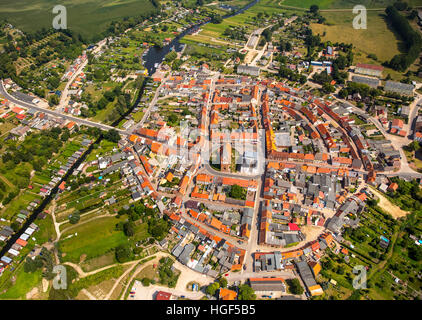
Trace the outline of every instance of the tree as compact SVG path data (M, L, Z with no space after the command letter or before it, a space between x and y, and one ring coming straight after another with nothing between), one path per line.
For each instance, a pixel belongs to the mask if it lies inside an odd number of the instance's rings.
M230 193L230 197L236 199L243 199L243 201L246 197L246 194L244 189L238 185L233 185L231 188Z
M117 130L113 129L111 129L105 133L104 136L105 139L116 143L121 139L120 135Z
M226 278L224 277L220 277L218 280L219 284L221 288L226 288L228 284L228 282Z
M215 14L217 15L215 15L211 18L211 22L214 24L218 24L222 23L223 19L222 19L221 15Z
M150 285L151 281L149 278L143 278L141 281L143 285L144 286L146 287Z
M335 90L334 86L327 82L322 85L322 91L325 93L331 93L335 91Z
M117 261L121 263L126 262L130 260L132 256L132 252L130 247L129 244L122 244L115 249L115 254Z
M314 4L310 6L310 12L314 14L318 13L319 9L319 6Z
M207 286L206 291L206 293L212 296L214 296L215 295L217 290L220 288L220 284L217 282L215 282Z
M416 261L421 261L422 259L422 250L419 248L413 245L414 246L409 247L408 252L410 258Z
M123 226L123 230L125 234L125 235L129 237L134 235L135 231L134 233L134 228L135 226L134 222L130 221L131 222L126 222Z
M60 100L59 101L59 97L55 94L54 94L50 96L49 99L49 103L51 106L56 105L58 105Z
M238 300L256 300L256 295L254 291L250 286L246 284L243 284L239 286L239 291Z
M298 295L303 294L304 290L299 281L297 278L293 278L295 279L289 279L286 281L289 287L289 291L293 294Z
M71 224L75 224L79 222L80 218L80 214L79 211L77 211L75 212L70 215L69 216L69 221Z

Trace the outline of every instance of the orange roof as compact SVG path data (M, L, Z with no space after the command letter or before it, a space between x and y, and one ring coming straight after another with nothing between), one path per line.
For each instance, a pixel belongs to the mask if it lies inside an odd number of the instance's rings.
M219 220L213 217L211 220L210 224L211 226L216 228L216 229L220 230L221 226L222 226L222 222Z
M18 107L14 107L12 110L12 112L17 113L17 114L22 112L23 111L25 110L23 109Z
M136 143L139 138L137 135L132 134L131 136L130 134L129 140L134 143Z
M220 288L219 295L220 299L225 300L235 300L237 296L237 293L235 291L228 289L224 288Z
M65 185L66 183L64 180L59 186L58 188L63 191L65 189Z
M196 180L198 183L198 181L207 183L211 183L213 180L213 176L212 176L205 174L199 174L196 176Z
M389 187L387 188L390 190L396 191L398 187L398 184L396 183L391 183Z
M222 184L225 185L235 185L235 184L240 186L246 188L250 186L255 186L255 188L258 184L257 181L253 180L247 180L239 179L224 177L222 180Z
M72 121L70 122L65 126L69 129L72 129L73 127L76 123Z
M27 245L27 241L26 241L22 239L18 239L16 242L16 244L18 244L22 246L23 247L25 247Z
M172 173L173 172L168 172L166 176L166 180L170 182L173 180L174 176Z
M188 185L189 181L189 178L185 175L182 179L181 183L180 184L179 192L184 195L186 193L186 189Z
M192 217L196 219L198 218L199 213L191 209L190 208L189 212Z
M161 143L160 143L153 141L151 145L151 151L155 153L159 153L162 149L162 147Z
M330 173L331 171L331 169L323 167L319 167L317 171L317 173Z

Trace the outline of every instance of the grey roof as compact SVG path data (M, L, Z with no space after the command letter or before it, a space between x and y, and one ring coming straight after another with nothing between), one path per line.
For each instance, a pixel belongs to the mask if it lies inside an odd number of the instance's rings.
M300 262L295 262L299 273L303 281L307 288L311 287L317 284L314 278L312 271L310 267L306 261L302 261Z
M182 253L179 255L178 260L182 263L186 265L189 261L191 253L192 253L195 248L195 247L192 243L188 243L183 249Z
M256 291L280 291L285 292L285 286L282 280L270 278L263 280L257 280L249 279L250 284L253 290Z
M387 81L385 87L384 86L385 91L401 92L410 94L411 93L413 92L414 87L412 84L408 84L392 81L388 80L390 81Z
M371 87L375 88L380 85L380 80L378 79L366 77L354 75L352 77L352 82L365 84Z

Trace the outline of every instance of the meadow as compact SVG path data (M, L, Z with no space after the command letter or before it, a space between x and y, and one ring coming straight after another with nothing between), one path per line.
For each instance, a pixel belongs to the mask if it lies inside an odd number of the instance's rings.
M307 9L314 4L318 5L320 9L324 10L331 9L348 9L352 8L356 5L362 5L368 8L384 8L388 6L393 4L397 0L281 0L277 2L283 6L287 6ZM421 5L421 0L408 0L407 3L412 6Z
M151 13L155 9L150 0L65 0L59 2L67 8L67 22L68 28L89 38L99 34L106 30L111 21L119 20L125 17L135 16L146 13ZM6 20L17 27L27 32L31 32L43 28L50 28L55 15L52 12L53 7L60 3L52 2L49 0L20 0L18 3L7 0L0 0L0 20Z
M59 243L61 252L65 254L61 260L79 263L82 255L84 254L87 260L89 259L103 255L109 252L119 245L128 242L127 238L122 231L115 230L115 225L122 220L115 217L104 217L76 226L63 233L62 238ZM70 238L66 238L72 234L74 235ZM77 237L73 234L77 233Z
M353 28L352 23L354 16L349 12L325 12L321 14L327 19L327 24L310 24L314 34L320 34L323 41L352 43L355 48L357 62L368 62L361 60L366 58L368 54L375 54L381 62L388 60L400 52L400 40L399 36L392 32L385 20L382 12L374 11L369 11L367 19L367 29L361 29L357 30Z

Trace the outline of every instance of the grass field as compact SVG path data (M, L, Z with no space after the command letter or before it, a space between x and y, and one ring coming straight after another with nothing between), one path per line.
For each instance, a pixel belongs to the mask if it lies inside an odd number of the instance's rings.
M318 5L320 9L333 9L352 8L356 5L362 5L368 8L384 8L396 2L395 0L281 0L277 2L282 5L307 9L314 4ZM404 2L406 2L413 6L417 5L421 5L421 0L409 0Z
M327 12L322 14L327 20L328 25L318 24L311 24L313 34L320 34L323 41L341 42L353 44L356 52L361 53L361 58L364 59L371 53L375 54L381 62L389 60L399 52L399 43L401 42L397 35L392 32L387 25L382 15L378 12L368 12L367 25L367 30L363 29L355 30L352 25L354 15L347 12ZM356 62L367 62L365 61L359 61L360 56L356 55Z
M39 284L42 278L42 270L40 269L35 272L31 273L25 273L23 267L23 263L19 268L15 274L16 278L16 282L8 289L8 291L0 295L0 299L26 299L26 294L33 288Z
M64 261L70 261L75 263L79 263L82 254L86 254L86 260L103 255L121 244L127 242L127 238L122 231L115 231L115 225L121 220L114 217L105 217L88 222L70 230L62 235L63 240L59 241L61 252L66 254L62 259ZM77 236L74 236L68 239L65 239L68 235L77 233Z
M68 0L57 2L53 2L49 0L20 0L18 3L7 0L0 0L0 20L7 19L7 21L27 32L32 32L43 27L50 28L55 15L52 12L53 7L58 4L64 5L67 10L67 24L68 28L80 33L87 37L91 37L97 35L105 30L111 21L121 19L125 17L136 16L143 13L149 13L155 10L150 0Z

